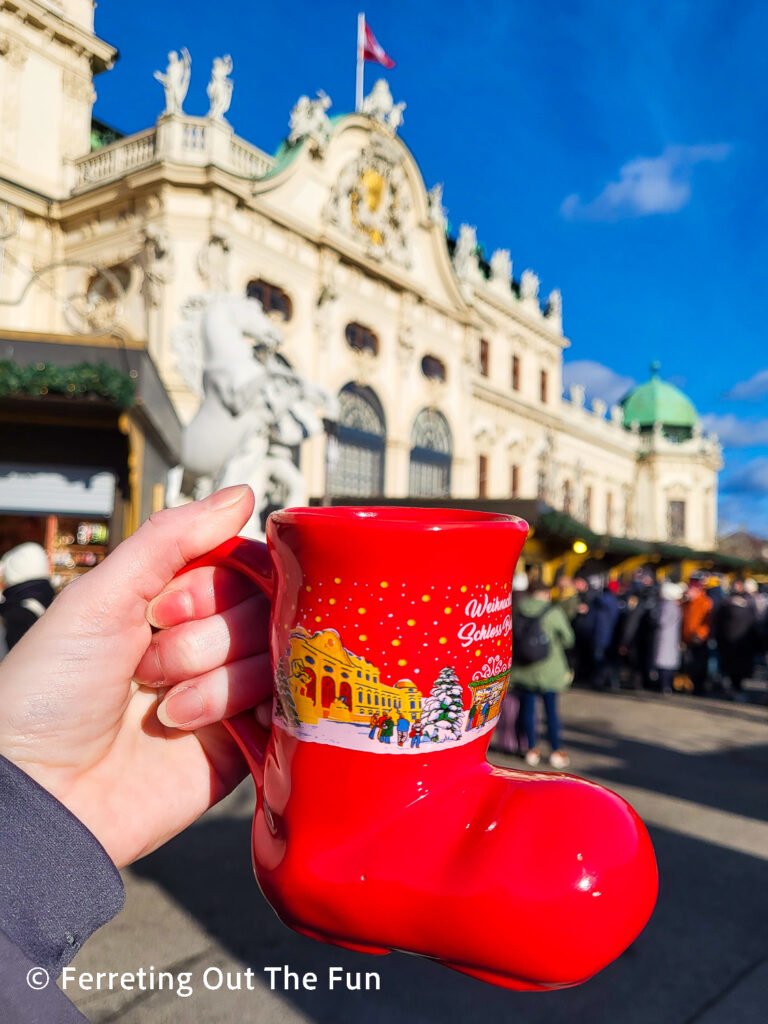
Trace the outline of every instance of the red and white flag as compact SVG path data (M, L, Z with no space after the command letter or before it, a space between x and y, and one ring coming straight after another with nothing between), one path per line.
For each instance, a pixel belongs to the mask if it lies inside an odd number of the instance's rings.
M395 62L391 59L378 42L368 24L365 20L363 24L364 31L362 59L366 61L375 62L389 69L395 66Z

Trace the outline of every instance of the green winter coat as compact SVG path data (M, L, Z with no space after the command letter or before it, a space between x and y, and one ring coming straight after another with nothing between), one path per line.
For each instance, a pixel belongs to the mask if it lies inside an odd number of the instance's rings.
M574 646L574 635L566 615L561 606L551 604L541 620L541 627L549 639L550 649L549 655L541 661L528 665L513 665L510 676L510 686L541 692L553 691L558 692L567 689L570 684L571 675L564 651ZM517 603L515 612L525 615L536 616L550 603L533 597L523 597ZM512 640L514 651L514 634Z

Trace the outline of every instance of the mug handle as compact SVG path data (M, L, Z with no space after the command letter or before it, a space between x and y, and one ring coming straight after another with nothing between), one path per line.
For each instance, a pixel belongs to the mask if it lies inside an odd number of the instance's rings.
M202 556L189 562L177 575L178 577L194 569L205 566L221 567L239 571L257 585L272 603L275 585L274 570L267 545L262 542L239 537L234 537ZM250 711L245 711L221 722L234 739L245 758L256 785L260 788L263 782L264 764L270 731L261 726Z

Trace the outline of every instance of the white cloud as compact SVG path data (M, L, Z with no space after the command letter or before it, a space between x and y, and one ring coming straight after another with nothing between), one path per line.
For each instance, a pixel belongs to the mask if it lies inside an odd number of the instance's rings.
M730 494L768 495L768 457L760 456L749 461L729 476L722 486L723 493Z
M742 448L768 445L768 419L751 420L739 418L733 414L707 414L702 417L702 424L705 430L710 433L716 433L723 446L727 448Z
M768 368L756 372L749 380L737 383L726 393L725 397L734 400L754 400L759 399L768 394Z
M659 157L637 157L624 164L619 170L619 180L607 183L601 193L589 202L584 202L578 194L569 195L561 205L561 215L569 220L611 221L626 218L676 212L687 204L691 196L691 178L694 166L703 162L718 162L724 160L732 150L729 144L722 143L713 145L668 146Z
M580 385L585 388L587 403L599 397L610 406L618 402L635 383L634 379L620 374L599 362L590 360L577 360L563 365L563 384L566 394L571 385Z

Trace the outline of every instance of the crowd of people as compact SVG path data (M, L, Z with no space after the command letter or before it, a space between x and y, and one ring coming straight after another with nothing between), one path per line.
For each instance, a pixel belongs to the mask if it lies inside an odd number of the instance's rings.
M712 693L738 701L746 700L744 685L768 651L768 592L753 579L733 579L730 583L712 574L693 575L686 584L668 579L659 581L645 568L627 579L606 581L598 577L560 577L551 588L520 573L513 583L513 663L510 678L510 699L505 700L494 744L502 750L522 753L528 765L535 768L541 760L536 719L537 694L545 708L551 766L562 769L569 763L568 755L561 749L558 695L573 683L606 692L618 692L622 687L671 693L675 690L701 696Z

